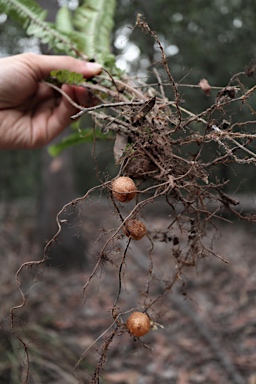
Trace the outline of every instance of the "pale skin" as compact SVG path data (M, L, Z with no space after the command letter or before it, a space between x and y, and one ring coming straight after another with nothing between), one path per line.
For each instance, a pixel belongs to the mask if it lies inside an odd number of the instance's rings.
M47 78L52 70L58 70L65 69L83 74L86 79L97 75L101 72L101 68L99 64L86 62L68 56L38 55L30 53L22 54L0 59L0 149L29 149L41 147L47 144L65 129L71 123L71 116L75 114L77 110L67 99L59 94L42 81ZM91 98L87 91L83 88L64 84L61 89L73 100L78 104L87 107L91 105Z

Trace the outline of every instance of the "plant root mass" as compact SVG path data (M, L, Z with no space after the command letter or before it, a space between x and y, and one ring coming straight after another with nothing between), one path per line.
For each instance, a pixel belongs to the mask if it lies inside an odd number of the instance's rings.
M256 86L248 88L241 81L248 81L249 70L233 76L228 83L220 87L211 87L205 78L192 87L196 97L200 93L207 98L215 94L214 102L199 113L192 112L188 107L182 90L184 85L176 82L173 77L162 45L157 35L139 15L136 26L153 38L161 54L161 61L150 68L151 86L139 79L114 78L105 72L92 82L87 81L81 85L92 93L100 102L96 107L81 108L79 116L87 113L92 116L96 127L101 133L110 135L115 141L113 150L117 168L117 178L103 181L80 197L67 204L57 215L58 231L45 247L44 258L40 261L23 264L17 274L17 285L25 306L26 296L20 287L20 275L26 267L35 268L41 266L47 258L49 249L57 239L67 218L66 213L69 208L93 205L93 194L104 191L107 195L105 208L101 216L100 228L94 227L95 217L90 217L86 235L90 238L96 238L91 249L90 272L86 271L83 288L84 300L90 301L90 295L96 295L97 288L109 268L115 271L115 278L107 283L116 287L116 295L106 308L103 300L98 309L101 317L103 305L110 318L109 327L84 351L75 367L75 372L84 361L88 351L97 345L98 361L90 383L98 383L112 348L118 338L128 337L127 330L139 340L135 342L146 350L149 346L138 338L145 334L145 340L151 337L149 318L164 323L175 295L176 286L187 298L186 275L191 267L200 268L202 261L206 264L213 260L217 263L228 264L227 255L216 251L213 245L222 225L237 220L252 224L256 223L256 215L243 209L234 191L229 193L229 180L219 176L220 167L250 166L256 164L255 143L256 136L255 113L251 97L255 94ZM222 359L225 371L233 383L241 383L236 367L220 355L219 347L213 342L211 346L217 359ZM243 109L252 116L250 120L244 121L235 113ZM140 275L135 278L130 288L134 265L140 266ZM18 307L11 309L12 326L14 325L15 314ZM133 323L138 313L145 319L143 324L138 319ZM158 262L159 249L166 256ZM210 342L206 332L202 327L199 331ZM163 303L168 296L170 300L165 308ZM193 322L198 329L198 319L194 317ZM186 309L176 301L181 311ZM186 347L185 340L183 347L189 349L193 343ZM125 341L131 344L131 337ZM230 119L230 111L235 111Z

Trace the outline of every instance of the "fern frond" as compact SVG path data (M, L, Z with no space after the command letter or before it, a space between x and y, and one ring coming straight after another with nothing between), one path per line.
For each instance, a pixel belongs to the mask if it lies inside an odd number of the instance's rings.
M80 35L84 36L84 41L83 52L88 56L95 59L102 64L103 64L111 52L110 45L111 47L110 40L111 33L114 23L114 16L116 1L114 0L84 0L83 4L75 10L73 22Z
M50 79L48 80L56 81L61 84L68 84L79 85L85 81L85 80L84 76L80 73L73 72L66 70L54 70L50 72Z
M55 21L56 27L58 31L67 32L65 33L70 33L74 32L74 30L72 20L72 15L70 10L67 6L63 6L58 10Z
M110 45L111 33L114 22L114 16L116 0L84 0L80 6L76 10L73 15L67 7L63 7L58 11L55 24L46 22L47 11L40 7L36 0L0 0L0 12L5 12L15 21L20 23L26 31L29 36L37 37L43 44L47 44L49 48L59 52L63 52L84 58L94 58L103 65L106 63L108 67L110 62L116 61L111 53Z
M26 32L29 36L37 37L41 42L58 51L64 52L78 56L82 55L73 40L78 40L77 36L73 39L69 38L68 34L54 28L54 25L45 21L47 15L47 11L43 9L33 0L0 0L0 11L6 13L15 21L21 23Z
M61 152L70 147L76 145L80 144L93 142L95 139L103 141L104 140L109 140L112 138L111 137L104 134L98 128L96 131L92 128L89 128L72 133L66 137L63 138L60 143L49 145L48 150L49 154L54 157L58 156Z
M22 25L25 30L31 21L38 19L44 21L47 15L47 11L43 9L33 0L26 0L22 1L14 0L0 0L0 12L6 12L9 16L13 18Z

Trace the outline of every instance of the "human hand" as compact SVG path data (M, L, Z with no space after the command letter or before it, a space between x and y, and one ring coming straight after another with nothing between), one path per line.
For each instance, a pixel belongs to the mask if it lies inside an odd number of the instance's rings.
M0 149L10 149L35 148L40 147L48 143L70 124L70 117L78 111L65 97L61 97L57 92L41 81L49 76L52 70L65 69L83 74L85 78L89 78L93 76L98 75L101 71L100 64L84 62L68 56L56 56L38 55L30 53L26 53L0 59ZM81 87L63 84L62 89L73 101L80 105L89 106L90 98L87 91Z

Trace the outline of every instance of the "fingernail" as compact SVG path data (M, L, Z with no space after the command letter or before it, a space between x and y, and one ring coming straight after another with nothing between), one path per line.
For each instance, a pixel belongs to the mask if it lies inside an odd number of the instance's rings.
M92 75L96 75L100 73L101 73L102 67L99 63L95 62L87 62L87 68L91 70L90 71L94 74Z

